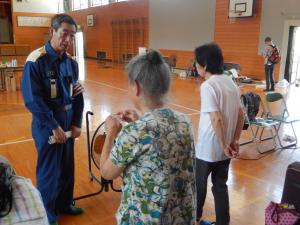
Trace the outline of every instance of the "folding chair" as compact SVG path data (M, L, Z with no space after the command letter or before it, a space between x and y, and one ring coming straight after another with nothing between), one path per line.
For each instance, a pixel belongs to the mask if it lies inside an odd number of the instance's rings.
M279 124L276 128L276 131L278 134L281 127L281 124L290 124L292 129L293 133L292 139L294 140L292 144L283 145L280 137L278 135L278 138L279 144L281 148L287 148L293 146L297 146L297 136L294 129L293 123L299 121L299 119L293 117L289 114L286 103L282 94L277 92L268 92L265 96L265 100L267 108L267 118L269 118L275 121L279 122ZM278 112L274 112L275 111L273 106L273 112L271 110L271 103L279 103L280 105Z
M248 105L245 105L243 101L241 100L244 113L245 117L244 126L244 130L248 129L249 127L250 131L251 137L247 140L240 143L240 146L247 145L245 144L255 143L257 152L261 154L276 150L277 148L276 138L278 134L277 133L276 127L280 123L276 121L265 117L266 113L265 112L264 106L261 100L260 100L259 104L260 108L262 108L260 117L255 117L255 119L250 119L248 113ZM268 140L272 140L273 143L274 144L265 150L261 149L261 146L263 142ZM269 136L265 137L263 135L265 130L269 131Z

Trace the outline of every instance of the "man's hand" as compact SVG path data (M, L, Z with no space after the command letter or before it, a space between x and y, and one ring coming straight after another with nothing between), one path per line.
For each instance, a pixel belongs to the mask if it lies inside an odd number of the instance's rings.
M135 120L139 119L139 117L136 111L134 110L127 110L123 111L116 114L118 115L122 118L121 119L129 123L132 122L137 121Z
M112 137L110 138L115 138L121 130L122 126L120 120L121 122L121 116L117 115L111 115L106 119L105 124L105 126L107 134L107 136Z
M61 127L60 126L57 128L52 130L53 134L54 138L55 136L56 143L61 144L65 143L67 141L67 137L66 137L65 133Z
M73 125L71 128L72 136L72 138L76 138L80 136L81 134L81 128L78 127Z

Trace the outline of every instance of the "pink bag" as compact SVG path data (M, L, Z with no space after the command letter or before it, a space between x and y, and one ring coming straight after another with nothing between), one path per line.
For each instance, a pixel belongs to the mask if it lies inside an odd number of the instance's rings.
M268 206L265 210L265 225L295 225L298 220L299 220L300 216L298 212L294 209L283 207L283 204L279 204L272 202L270 202L270 204Z

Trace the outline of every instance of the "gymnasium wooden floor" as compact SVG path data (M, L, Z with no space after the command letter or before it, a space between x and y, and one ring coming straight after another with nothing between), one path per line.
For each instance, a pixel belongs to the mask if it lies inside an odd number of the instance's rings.
M264 224L264 209L270 201L280 202L285 174L288 164L300 159L300 149L286 149L272 153L259 160L232 160L228 183L230 196L231 220L231 225L259 225ZM35 177L36 153L30 130L31 115L24 107L20 91L16 92L0 92L0 122L1 126L0 143L0 154L8 158L12 163L18 174L30 178L35 185ZM110 114L132 107L127 95L127 77L122 68L102 68L94 60L88 60L80 63L81 68L80 78L85 88L85 111L91 110L95 113L91 120L91 132ZM120 194L110 191L97 196L77 201L78 206L85 208L85 214L78 216L62 216L58 224L66 225L80 225L84 224L99 225L106 225L115 224L114 215L120 200ZM198 129L200 104L199 95L199 82L193 79L181 80L174 76L169 99L169 106L178 111L188 114L192 120L196 138ZM81 137L76 142L75 155L76 165L75 196L93 192L100 188L96 183L89 180L87 162L86 125L84 119ZM280 90L287 94L288 107L293 115L300 115L299 98L300 89L293 86L288 90ZM208 191L204 212L204 218L214 220L214 204L212 194ZM254 145L248 145L242 148L242 157L255 157L259 156L255 151ZM240 88L243 91L251 90L263 95L262 89L250 86ZM299 134L300 127L297 123L296 128ZM288 129L284 129L282 135L289 131ZM244 137L250 136L245 132ZM94 172L99 175L99 170Z

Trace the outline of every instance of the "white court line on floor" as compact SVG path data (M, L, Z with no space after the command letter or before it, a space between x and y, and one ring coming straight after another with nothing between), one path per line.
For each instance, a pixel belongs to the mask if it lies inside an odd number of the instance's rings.
M104 83L90 80L86 79L85 81L96 84L108 87L119 90L124 92L128 92L128 90L120 88ZM201 112L198 110L183 106L178 104L170 103L169 104L171 105L186 109L192 111L199 113Z
M126 89L119 88L105 83L94 81L86 79L87 80L83 80L85 81L96 84L108 87L119 90L124 92L128 92L128 90Z
M194 113L186 114L189 116L200 115L200 112L196 112L198 113Z
M31 139L27 139L18 141L14 141L8 142L0 143L0 147L4 146L17 144L27 142L33 141L32 137ZM75 138L75 141L78 141L79 139L80 138Z
M3 146L11 145L16 144L27 142L33 141L32 137L31 139L28 139L16 141L8 142L0 143L0 147Z
M20 105L24 106L24 109L25 107L24 103L0 103L0 105Z
M28 113L15 114L11 115L0 115L0 119L8 117L12 117L23 116L29 116L32 114L28 112Z
M172 103L168 103L171 105L172 105L182 108L190 110L196 112L197 113L201 113L199 112L201 111L190 108L180 105Z

